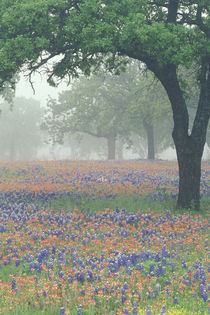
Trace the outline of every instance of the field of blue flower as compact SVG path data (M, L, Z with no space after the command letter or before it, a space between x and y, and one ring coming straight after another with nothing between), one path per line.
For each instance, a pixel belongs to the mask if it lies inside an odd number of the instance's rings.
M176 163L135 161L127 162L86 162L58 161L56 162L32 162L0 163L0 314L69 314L73 315L120 314L207 314L208 230L207 213L209 209L209 186L210 163L203 164L201 188L201 212L196 214L177 212L172 209L177 196L178 178Z

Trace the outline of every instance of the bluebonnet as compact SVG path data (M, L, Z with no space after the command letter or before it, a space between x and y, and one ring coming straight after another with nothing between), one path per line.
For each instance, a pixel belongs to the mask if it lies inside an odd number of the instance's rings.
M146 315L151 315L152 313L151 314L151 310L150 306L147 306Z
M48 264L48 269L53 269L53 264L54 263L50 262Z
M156 276L159 277L159 276L164 274L165 272L165 267L164 267L160 264L158 264L158 266L156 270Z
M92 271L88 270L87 273L87 280L88 282L92 282L93 280L93 275Z
M158 252L155 256L155 261L158 262L161 260L160 253Z
M178 299L176 297L173 302L174 302L175 305L178 304Z
M150 272L154 271L155 265L154 263L151 263L149 268L149 272Z
M42 293L45 298L47 295L46 291L43 289L42 288Z
M78 272L76 275L76 277L78 281L83 283L85 281L85 277L83 272Z
M15 264L17 268L19 266L21 262L20 259L16 259Z
M77 315L82 315L83 314L82 310L82 306L79 306L77 310Z
M122 294L121 298L121 302L123 305L126 300L126 298L124 294Z
M16 280L13 276L11 284L13 292L14 291L16 291L17 290L16 285Z
M128 285L126 281L123 286L123 289L126 290L128 289Z
M144 265L142 264L138 264L140 265L136 265L136 270L142 271L143 269L144 271Z
M206 287L201 283L200 286L200 290L201 296L205 303L208 299L208 296Z

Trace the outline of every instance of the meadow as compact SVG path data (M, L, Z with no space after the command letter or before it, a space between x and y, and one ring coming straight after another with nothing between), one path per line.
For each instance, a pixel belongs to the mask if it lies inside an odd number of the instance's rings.
M207 292L208 212L210 208L210 163L204 163L202 167L201 192L201 211L197 213L186 211L174 210L178 189L178 170L175 162L158 161L154 162L140 161L109 162L101 161L49 161L45 162L0 162L0 314L69 314L73 315L120 314L207 314L208 310L207 306L208 300Z

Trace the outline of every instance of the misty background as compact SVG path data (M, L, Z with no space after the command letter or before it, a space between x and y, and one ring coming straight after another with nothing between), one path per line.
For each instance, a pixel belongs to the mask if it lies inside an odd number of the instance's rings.
M97 137L84 132L78 132L63 134L63 141L51 141L48 130L41 128L44 116L46 115L47 103L51 99L58 99L61 92L71 89L64 81L57 87L50 87L44 75L36 74L32 78L35 94L28 80L21 74L20 80L16 87L16 91L14 100L14 104L11 109L9 104L1 99L0 130L1 134L0 141L0 160L5 161L9 160L13 161L22 160L49 160L72 159L85 160L94 159L107 160L107 146L106 139L102 137ZM145 133L137 134L131 132L128 140L125 138L116 137L116 153L115 160L142 159L147 159L147 141ZM172 124L165 131L171 139L168 140L168 144L161 150L156 152L155 159L176 160L176 155L171 136ZM206 143L203 157L204 161L210 159L210 149Z

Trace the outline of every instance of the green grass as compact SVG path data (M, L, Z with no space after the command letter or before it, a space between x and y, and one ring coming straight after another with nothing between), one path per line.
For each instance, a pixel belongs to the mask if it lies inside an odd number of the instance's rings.
M206 218L208 215L208 211L210 211L210 198L203 198L201 201L200 211L184 210L176 209L176 200L169 198L167 200L159 201L154 201L150 199L143 196L139 196L133 195L131 196L119 195L114 198L88 198L84 196L79 198L70 197L63 197L59 199L55 200L51 200L48 204L49 207L53 206L59 210L63 209L72 211L76 208L80 211L85 212L89 211L93 213L100 211L103 211L107 208L115 210L117 208L121 209L125 209L129 212L134 213L138 211L146 212L153 211L157 213L162 213L166 210L170 210L173 215L179 215L185 213L195 216L200 215Z

